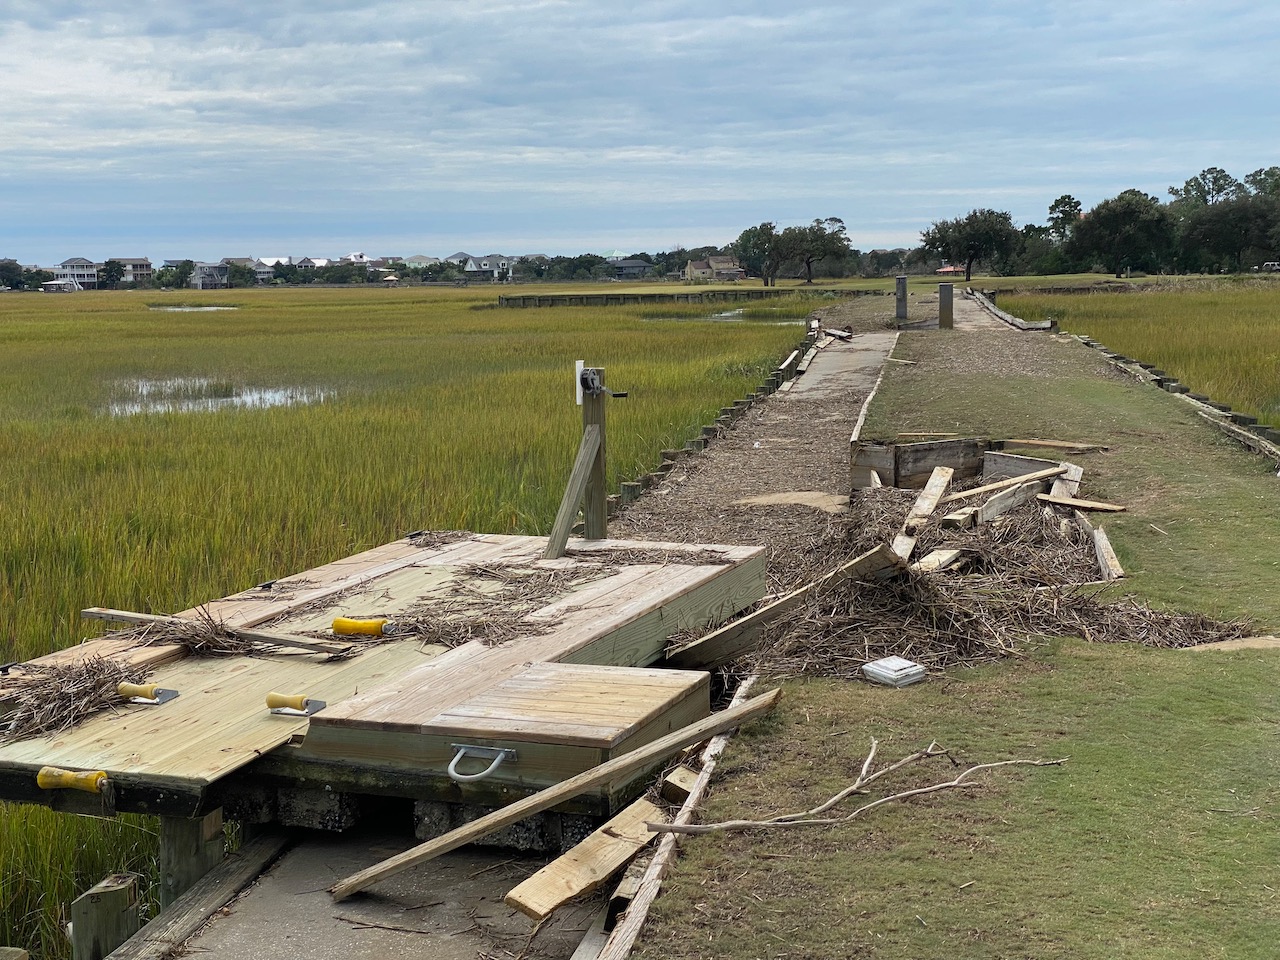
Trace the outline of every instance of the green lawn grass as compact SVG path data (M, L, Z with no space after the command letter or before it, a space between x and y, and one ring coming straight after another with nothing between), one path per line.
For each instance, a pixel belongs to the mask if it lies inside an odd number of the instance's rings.
M640 307L495 310L496 290L352 289L84 293L71 296L0 295L0 531L0 662L29 658L98 632L77 611L96 605L151 612L172 612L389 541L420 528L537 534L550 528L582 430L572 382L575 359L606 367L608 385L630 396L609 403L610 486L656 466L660 449L680 446L727 404L753 390L804 335L798 322L817 301L799 300L770 310L764 322L710 322L687 312L671 322L646 318ZM65 952L63 905L113 869L148 870L155 841L147 820L96 821L0 805L0 941L33 947L42 958ZM129 380L204 377L213 383L188 392L222 394L242 388L328 390L324 403L265 409L111 416L109 405L130 395ZM157 313L151 304L233 305L238 309L210 313Z
M936 739L966 761L1071 757L1062 768L1018 769L986 775L980 788L935 795L842 827L689 839L641 955L657 958L849 957L906 960L973 958L1271 958L1280 932L1277 818L1280 651L1167 651L1056 640L1015 661L949 673L903 691L821 680L788 683L782 710L732 744L703 820L765 816L811 806L853 780L871 735L881 739L881 759L891 761ZM1074 458L1086 468L1082 495L1129 505L1104 523L1131 578L1123 586L1160 605L1254 618L1263 632L1280 627L1280 520L1274 508L1280 482L1265 462L1226 442L1171 396L1112 374L1093 351L1039 334L904 333L895 355L916 365L889 364L863 434L878 438L915 430L1092 441L1111 449ZM952 775L942 764L901 781L913 786Z

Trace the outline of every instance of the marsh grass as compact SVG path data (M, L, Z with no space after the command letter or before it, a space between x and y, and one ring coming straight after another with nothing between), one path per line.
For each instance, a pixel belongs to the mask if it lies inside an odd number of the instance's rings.
M1091 336L1115 351L1157 366L1196 391L1270 423L1280 423L1280 284L1245 280L1208 282L1176 289L1158 288L1119 294L1008 296L1000 300L1002 308L1030 320L1054 317L1064 331Z
M798 328L765 322L646 322L637 307L473 311L497 298L487 290L324 290L220 292L207 302L238 310L176 313L150 309L171 302L163 296L108 292L61 297L9 294L0 301L0 480L0 662L24 659L75 643L91 631L77 612L90 605L169 613L427 528L537 534L550 528L582 429L571 374L576 358L606 368L608 385L630 395L609 405L609 486L654 467L661 449L682 445L726 403L753 390L802 335ZM33 946L37 956L60 956L62 905L113 869L146 869L154 839L137 821L86 821L35 808L0 806L0 941ZM320 404L110 416L128 382L175 383L170 393L234 395L251 390L319 389L328 392ZM199 294L173 293L172 305L203 305Z

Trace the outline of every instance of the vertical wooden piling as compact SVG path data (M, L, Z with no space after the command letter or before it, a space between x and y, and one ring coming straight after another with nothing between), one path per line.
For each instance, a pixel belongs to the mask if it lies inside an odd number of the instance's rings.
M599 443L588 476L583 500L584 534L586 540L604 540L607 534L606 485L606 412L605 407L606 391L595 394L584 390L582 410L584 432L592 425L597 425L599 432ZM599 382L604 384L604 369L599 367Z
M137 931L139 924L136 876L129 874L115 874L108 876L74 901L70 907L70 936L73 960L103 960Z
M896 306L895 318L899 320L906 320L908 316L907 307L907 277L904 275L896 278L895 294Z
M938 284L939 296L939 329L953 329L954 323L953 298L953 283L944 282Z
M219 808L201 818L189 819L174 817L162 817L160 823L160 851L159 866L161 877L159 896L161 909L166 908L206 873L223 859L224 849L222 809Z

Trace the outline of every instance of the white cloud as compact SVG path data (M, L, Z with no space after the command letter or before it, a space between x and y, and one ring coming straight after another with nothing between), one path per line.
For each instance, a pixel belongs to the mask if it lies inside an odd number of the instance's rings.
M240 3L149 8L107 0L86 13L82 4L9 2L0 27L0 90L6 97L6 125L0 149L0 255L59 260L101 233L104 211L132 249L145 242L152 256L215 255L227 236L277 249L292 236L347 247L347 235L399 237L416 250L440 234L412 231L416 222L460 232L449 253L468 235L496 248L558 249L588 239L606 247L665 235L693 245L762 220L841 215L860 246L914 242L922 225L981 204L1010 209L1019 221L1043 220L1049 201L1069 191L1088 205L1131 185L1156 193L1214 163L1241 174L1277 160L1268 126L1280 13L1235 2L1212 9L1184 2L998 2L966 5L920 0L873 8L821 2L656 2L644 5L476 0L460 4Z

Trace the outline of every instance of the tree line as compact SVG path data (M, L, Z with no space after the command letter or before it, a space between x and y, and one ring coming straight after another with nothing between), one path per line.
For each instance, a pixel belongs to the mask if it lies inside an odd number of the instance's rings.
M1046 224L1016 227L1009 212L978 208L957 219L937 221L922 233L922 250L966 267L966 281L979 261L996 273L1006 275L1038 275L1106 270L1118 277L1128 272L1223 273L1245 271L1262 263L1280 261L1280 166L1257 169L1240 180L1218 167L1210 167L1178 186L1169 186L1167 202L1137 189L1127 189L1085 211L1075 197L1063 194L1050 205Z

